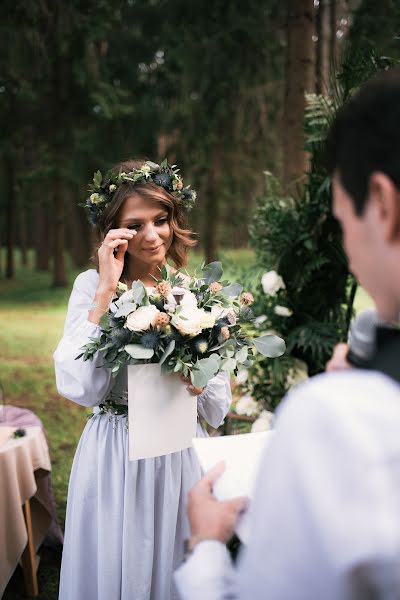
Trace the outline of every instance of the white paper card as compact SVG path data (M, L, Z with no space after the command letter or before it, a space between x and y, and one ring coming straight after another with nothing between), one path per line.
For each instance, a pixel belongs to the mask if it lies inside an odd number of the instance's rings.
M233 435L208 438L193 438L193 445L202 468L206 472L222 459L225 463L225 471L214 485L213 494L220 500L227 500L239 496L253 497L255 483L261 457L266 446L273 435L272 431ZM248 527L248 512L240 516L236 529L237 536L246 544L249 536Z
M197 398L190 395L178 375L161 375L161 368L159 364L129 365L128 370L128 409L129 431L129 460L135 460L161 456L182 450L192 446L192 438L196 435L197 421Z

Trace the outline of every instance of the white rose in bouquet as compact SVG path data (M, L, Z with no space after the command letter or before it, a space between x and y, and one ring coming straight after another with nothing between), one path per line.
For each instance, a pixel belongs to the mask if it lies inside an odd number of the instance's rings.
M253 416L251 415L257 414L259 408L257 403L251 396L245 395L238 400L235 405L235 410L237 414L242 415Z
M160 311L153 305L149 305L147 306L142 306L133 312L129 314L125 323L125 327L132 331L147 331L150 327L155 325L156 318Z
M186 290L183 288L173 288L172 293L173 294L174 294L174 290L178 290L183 293L182 300L181 298L180 305L182 307L196 307L197 309L197 300L196 296L193 292Z
M271 411L263 410L257 420L253 424L251 428L251 433L266 431L270 430L272 428L274 417L274 415Z
M215 321L211 313L197 307L197 302L195 306L190 301L185 305L180 305L179 309L172 318L171 323L181 334L193 337L199 334L204 329L214 327Z
M276 272L276 271L272 270L267 272L262 276L261 281L264 293L274 297L280 289L285 289L285 285L281 276Z

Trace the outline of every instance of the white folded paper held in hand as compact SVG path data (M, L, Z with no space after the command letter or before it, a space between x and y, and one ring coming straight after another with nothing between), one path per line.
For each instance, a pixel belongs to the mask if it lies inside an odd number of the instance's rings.
M192 438L196 435L197 423L197 398L191 396L178 375L162 375L160 364L141 364L128 367L128 409L129 431L129 460L136 460L161 456L183 450L192 445Z
M213 492L218 500L227 500L240 496L253 497L255 484L261 457L274 432L262 432L224 436L209 438L194 438L192 442L202 469L206 472L221 460L225 462L225 470L214 485ZM235 530L242 542L247 543L249 535L248 510L241 515Z

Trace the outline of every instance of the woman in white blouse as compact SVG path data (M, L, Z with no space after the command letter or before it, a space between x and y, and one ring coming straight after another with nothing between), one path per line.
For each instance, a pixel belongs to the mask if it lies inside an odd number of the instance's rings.
M74 458L69 486L64 547L62 562L59 600L171 600L177 596L173 589L172 574L183 559L183 542L189 533L185 509L187 492L201 476L200 468L191 449L159 457L133 461L128 461L128 445L126 425L127 381L126 368L114 379L99 355L92 361L75 360L80 348L92 338L100 335L99 320L108 308L120 281L129 285L138 278L147 286L152 286L161 266L171 258L178 268L186 264L186 252L194 243L186 224L183 204L174 193L167 176L144 183L136 183L123 179L117 185L102 183L107 203L100 203L95 193L87 203L99 244L95 267L77 276L70 298L63 336L54 354L57 386L60 394L84 406L94 407L111 401L122 406L121 415L116 422L94 408L94 417L89 420L84 430ZM229 381L226 374L219 374L202 390L184 382L191 394L198 397L198 414L214 427L218 427L224 418L231 400ZM113 173L131 173L143 168L143 161L127 161L114 168ZM207 435L199 424L197 436Z

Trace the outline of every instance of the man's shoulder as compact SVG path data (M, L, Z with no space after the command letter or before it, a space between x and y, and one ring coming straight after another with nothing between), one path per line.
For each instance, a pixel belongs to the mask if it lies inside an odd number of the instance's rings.
M324 425L334 428L336 423L340 428L345 422L350 430L353 423L357 428L363 424L368 427L378 428L380 423L384 428L389 420L396 421L400 425L400 385L392 379L380 372L352 369L347 371L322 374L314 377L299 385L289 393L278 413L277 425L285 423L294 428L311 429L315 430Z

